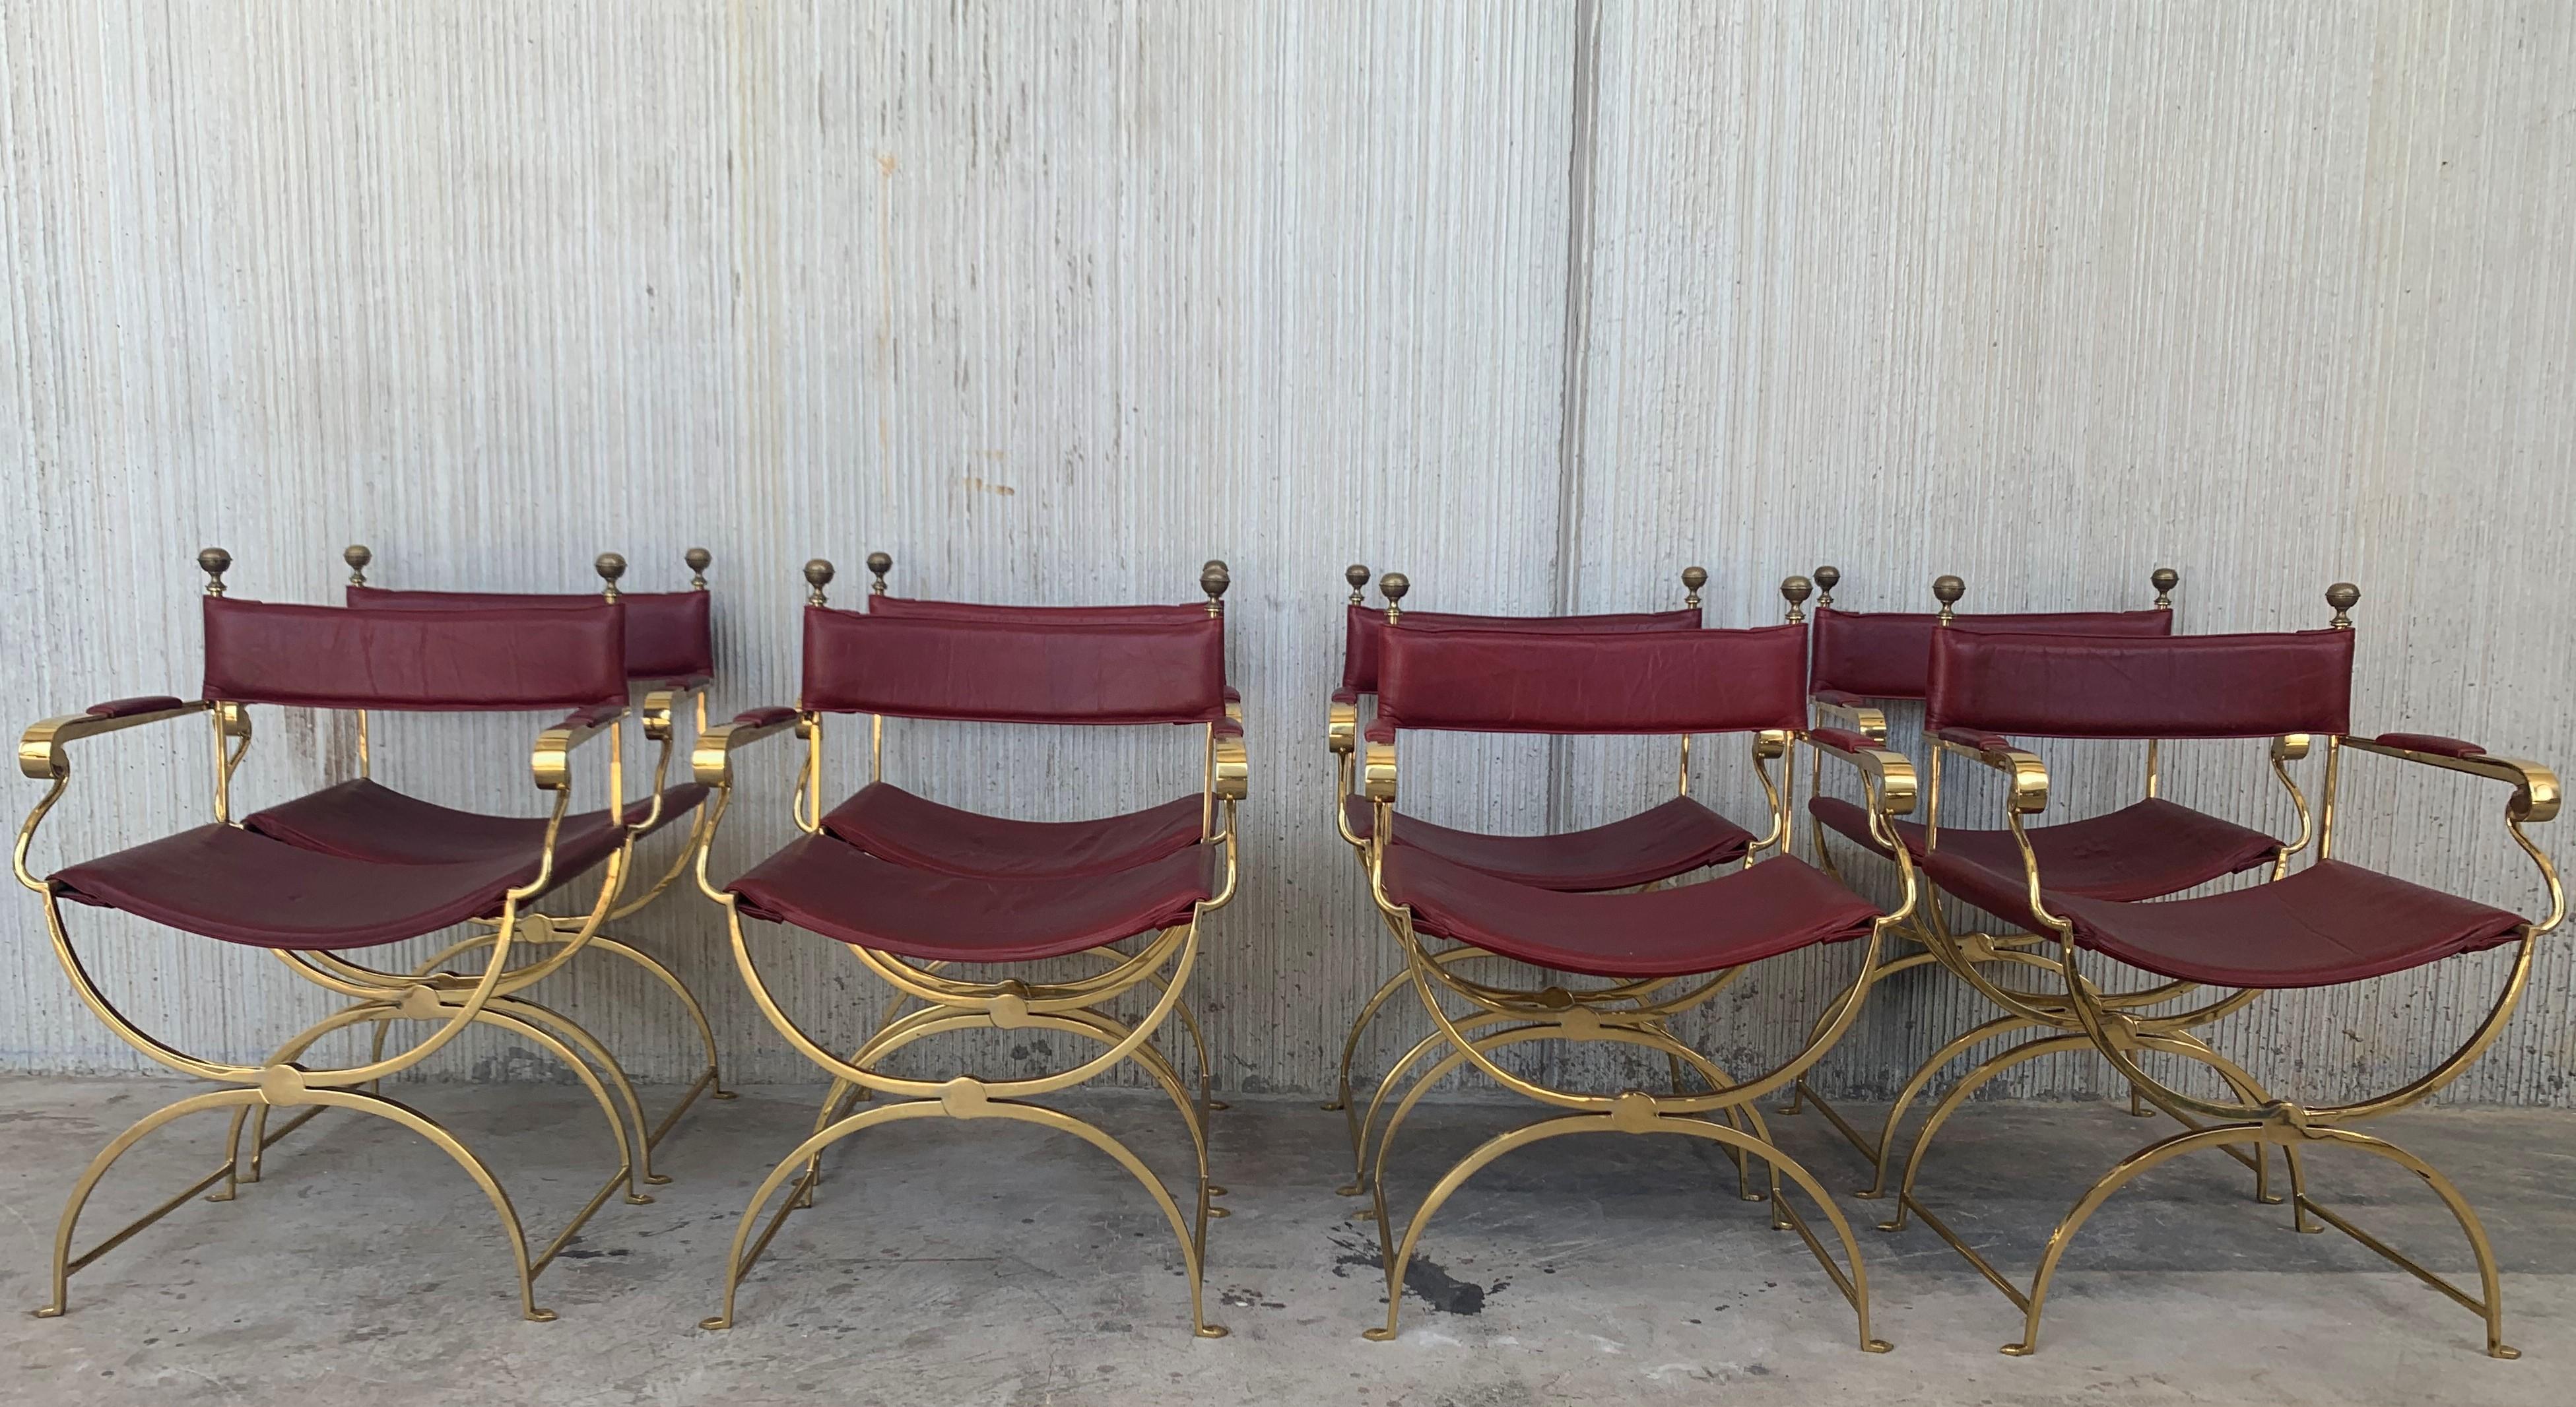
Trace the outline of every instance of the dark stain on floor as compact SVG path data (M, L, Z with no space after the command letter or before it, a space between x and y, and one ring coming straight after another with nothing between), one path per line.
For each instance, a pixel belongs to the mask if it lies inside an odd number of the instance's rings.
M1498 1281L1488 1286L1455 1278L1442 1265L1417 1251L1405 1267L1404 1288L1436 1311L1464 1315L1480 1314L1489 1295L1509 1287L1509 1281ZM1336 1228L1331 1234L1336 1247L1333 1274L1347 1279L1350 1267L1363 1267L1382 1277L1385 1264L1375 1240L1352 1228Z

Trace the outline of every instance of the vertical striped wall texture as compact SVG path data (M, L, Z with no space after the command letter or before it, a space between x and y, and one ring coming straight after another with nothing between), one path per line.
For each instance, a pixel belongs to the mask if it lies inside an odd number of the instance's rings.
M1681 566L1705 563L1714 623L1773 620L1780 576L1834 561L1850 607L1919 607L1933 573L1960 571L1983 609L2142 606L2151 567L2177 566L2187 630L2316 626L2329 580L2362 583L2361 726L2436 730L2575 765L2568 624L2576 522L2576 13L2557 3L1290 4L274 3L0 0L0 463L7 471L5 650L19 722L113 696L194 688L196 547L228 546L241 595L326 600L343 543L371 543L387 586L580 589L596 551L626 552L637 588L676 586L683 547L713 548L724 710L791 698L799 562L891 551L905 593L1012 602L1187 599L1203 557L1233 563L1232 660L1257 749L1244 885L1196 978L1229 1088L1315 1090L1391 953L1329 823L1322 711L1336 668L1343 564L1407 570L1431 609L1618 610L1675 605ZM2401 1078L2482 1012L2503 965L2475 957L2424 975L2262 1002L2221 1037L2268 1081L2325 1097ZM1195 747L1164 732L1071 737L915 724L894 729L890 775L949 802L1055 818L1141 804L1196 784ZM1407 753L1408 795L1430 817L1509 831L1594 824L1667 785L1670 746L1441 738ZM118 998L185 1046L242 1056L320 1013L322 997L258 955L81 913ZM2352 857L2526 907L2538 901L2491 787L2362 759L2350 770L2341 838ZM190 731L95 742L39 865L193 823L205 806L204 740ZM45 1071L135 1066L70 997L24 899L2 917L0 1065ZM398 720L378 740L378 776L436 800L530 811L524 720ZM1885 988L1822 1076L1834 1088L1883 1091L1940 1038L1985 1014L1950 981L1914 974ZM708 907L684 891L632 930L704 991L745 1078L804 1075L740 994ZM2519 1021L2455 1096L2570 1104L2570 951L2550 943ZM1765 969L1692 1033L1743 1066L1791 1048L1850 954ZM594 966L557 994L650 1075L687 1073L686 1031L655 991ZM347 775L347 721L266 709L243 787L256 802ZM2175 747L2168 794L2257 824L2288 824L2252 747ZM869 981L817 941L764 932L760 947L815 1024L855 1037ZM2061 806L2107 810L2139 785L2134 753L2058 748ZM785 836L784 778L759 767L716 862L731 871ZM2033 1064L1999 1091L2098 1093L2096 1061ZM447 1073L542 1077L532 1056L466 1042ZM1759 796L1731 756L1704 767L1703 795L1742 814Z

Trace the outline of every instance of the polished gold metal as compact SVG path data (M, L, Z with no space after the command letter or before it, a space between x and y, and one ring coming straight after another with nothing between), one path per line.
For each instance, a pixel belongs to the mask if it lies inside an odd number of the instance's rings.
M223 596L226 590L222 578L233 562L231 555L223 549L214 547L202 548L196 559L200 569L210 579L204 589L204 595L218 597Z
M1954 620L1956 603L1963 598L1965 590L1964 580L1957 575L1945 574L1935 578L1931 588L1932 593L1939 604L1939 619L1942 624L1947 624Z
M1700 608L1702 604L1701 591L1708 579L1708 573L1705 568L1695 565L1683 568L1681 579L1686 591L1685 606L1692 609Z
M614 603L620 598L619 580L627 569L627 562L620 553L608 552L598 555L594 564L596 572L603 582L603 598Z
M2339 582L2329 586L2325 599L2334 612L2329 627L2339 629L2349 629L2353 626L2348 613L2359 602L2361 592L2357 586L2348 582Z
M805 712L790 722L720 725L700 733L692 758L693 775L711 790L708 820L696 839L695 864L699 890L724 911L736 964L756 1006L790 1044L834 1079L812 1134L784 1157L754 1192L731 1243L720 1311L700 1325L717 1331L733 1325L740 1285L793 1212L813 1205L827 1148L881 1124L927 1118L1006 1119L1072 1134L1106 1154L1132 1176L1161 1210L1179 1245L1195 1334L1213 1339L1227 1332L1203 1313L1207 1223L1226 1214L1211 1202L1225 1191L1209 1178L1206 1119L1214 1108L1205 1043L1183 997L1206 917L1232 900L1239 875L1236 812L1249 784L1243 738L1204 730L1204 844L1222 847L1226 878L1220 892L1194 906L1187 921L1141 937L1136 950L1094 949L1102 971L1066 982L966 981L887 952L851 946L847 952L895 994L875 1035L845 1059L811 1036L777 1002L752 957L738 900L708 877L709 854L735 788L734 754L791 726L809 742L794 803L800 827L820 810L820 716ZM1074 1088L1131 1063L1168 1094L1190 1133L1198 1179L1191 1213L1128 1146L1085 1120L1027 1101ZM995 1079L963 1074L937 1080L896 1075L884 1063L899 1051L929 1037L960 1031L1056 1031L1092 1042L1099 1052L1049 1075ZM1152 1038L1177 1015L1198 1053L1199 1078L1195 1095ZM1131 1022L1111 1016L1109 1005L1139 990L1153 993L1147 1011Z
M2024 1042L1983 1063L1945 1097L1917 1138L1889 1230L1914 1212L2023 1311L2023 1335L2002 1349L2015 1356L2036 1352L2040 1319L2054 1272L2084 1221L2125 1184L2156 1165L2199 1149L2218 1148L2256 1171L2256 1199L2270 1202L2266 1150L2278 1146L2289 1174L2293 1229L2310 1233L2332 1226L2480 1317L2491 1357L2519 1356L2504 1340L2500 1287L2493 1247L2474 1211L2451 1183L2421 1157L2350 1126L2417 1103L2456 1079L2497 1039L2527 986L2537 940L2565 920L2565 895L2554 865L2530 840L2523 827L2556 816L2559 785L2551 769L2513 759L2437 757L2364 739L2328 737L2329 769L2320 803L2319 844L2326 847L2338 779L2334 763L2344 747L2500 781L2513 789L2505 807L2506 833L2534 863L2550 901L2546 914L2523 925L2511 969L2485 1019L2460 1046L2413 1081L2388 1092L2340 1105L2312 1106L2270 1094L2189 1031L2239 1007L2259 993L2241 992L2191 1011L2152 1017L2142 1014L2148 998L2188 988L2182 983L2127 996L2105 993L2079 969L2071 924L2050 911L2024 820L2045 810L2046 771L2035 757L2015 749L1949 748L2008 775L2005 820L2023 860L2029 906L2053 943L2061 993L2045 999L2032 994L2023 1012L2062 1033ZM1974 1088L2022 1060L2090 1046L2147 1102L2185 1125L2184 1131L2141 1148L2096 1181L2053 1230L2027 1291L2021 1289L1914 1199L1915 1178L1933 1134ZM2480 1287L2475 1295L2414 1261L2308 1195L2304 1152L2320 1146L2346 1147L2396 1163L2422 1178L2455 1217L2477 1263ZM2196 1096L2156 1077L2138 1059L2147 1050L2179 1056L2216 1070L2232 1098ZM2295 734L2272 743L2274 766L2306 752L2308 739Z
M886 579L894 564L890 554L880 551L868 553L865 564L873 579L868 589L870 595L884 595L888 590Z
M1817 1179L1767 1137L1756 1101L1795 1080L1842 1037L1865 999L1884 936L1912 912L1917 894L1912 868L1898 847L1904 899L1871 927L1858 977L1820 1016L1804 1049L1765 1073L1739 1081L1671 1034L1670 1016L1708 999L1741 973L1740 967L1684 981L1625 982L1578 990L1559 984L1503 986L1467 978L1459 968L1488 954L1464 947L1434 952L1414 929L1411 911L1385 894L1384 863L1398 792L1396 748L1371 741L1362 773L1363 791L1373 808L1371 833L1362 849L1373 900L1408 962L1407 978L1436 1030L1381 1081L1367 1118L1351 1120L1357 1178L1345 1191L1371 1194L1385 1273L1386 1323L1363 1332L1369 1340L1390 1341L1399 1328L1405 1271L1431 1219L1457 1189L1492 1161L1537 1142L1585 1132L1678 1135L1718 1143L1738 1162L1740 1179L1751 1162L1763 1163L1774 1228L1795 1230L1853 1308L1863 1349L1884 1352L1889 1345L1871 1333L1866 1271L1847 1222ZM1435 1181L1398 1238L1389 1211L1387 1170L1404 1118L1429 1089L1454 1072L1472 1067L1505 1089L1553 1108L1557 1114L1491 1138ZM1612 1042L1664 1053L1672 1076L1672 1093L1660 1095L1633 1088L1610 1094L1555 1087L1497 1062L1495 1051L1532 1041ZM1857 766L1875 829L1914 809L1916 785L1912 764L1898 754L1871 747L1858 753L1827 750ZM1847 1272L1781 1191L1782 1177L1798 1185L1821 1211L1841 1246ZM1419 1063L1445 1046L1447 1053L1410 1083L1373 1141L1368 1134L1389 1094ZM1787 752L1790 734L1758 736L1755 765ZM1763 772L1778 838L1787 834L1785 797ZM1684 1068L1697 1073L1702 1090L1687 1091ZM1340 1104L1349 1115L1347 1074ZM1363 1019L1390 993L1383 990Z
M1223 561L1211 559L1203 565L1199 578L1200 589L1208 598L1208 614L1213 617L1221 617L1224 613L1223 597L1230 586L1230 570Z
M1833 602L1832 593L1839 583L1841 574L1836 566L1824 565L1816 568L1812 574L1813 580L1818 590L1817 604L1820 609L1832 607Z
M712 562L712 553L704 547L690 547L684 553L684 563L691 570L690 589L701 591L708 589L705 573Z
M1402 601L1409 591L1409 579L1405 574L1391 572L1380 578L1380 592L1386 603L1387 620L1391 624L1399 623Z
M352 570L347 584L362 587L366 585L365 571L372 561L372 550L361 543L344 548L343 561Z
M2172 610L2171 594L2179 585L2179 574L2173 568L2159 567L2151 573L2150 581L2156 593L2153 605L2157 609Z
M21 736L21 771L51 784L20 827L12 858L15 876L40 899L58 962L81 1000L121 1042L166 1068L227 1087L177 1101L141 1119L103 1149L74 1184L54 1237L50 1301L35 1313L50 1318L66 1312L69 1277L220 1181L216 1201L237 1195L244 1116L256 1111L261 1121L252 1157L324 1108L345 1108L382 1117L417 1132L459 1164L488 1196L510 1247L524 1316L540 1321L554 1317L534 1301L533 1280L573 1233L568 1229L547 1252L532 1260L518 1216L488 1168L451 1133L415 1111L370 1091L443 1048L472 1024L495 1025L556 1054L575 1068L606 1114L621 1153L619 1170L574 1221L575 1229L619 1186L636 1202L634 1147L625 1115L575 1049L596 1044L568 1022L514 996L595 938L623 885L633 841L631 829L603 863L599 894L586 915L557 920L525 907L552 886L555 847L571 799L569 754L602 729L554 729L542 735L531 754L531 779L552 797L536 871L527 883L506 893L491 919L490 956L481 975L382 973L330 954L278 950L279 960L305 978L356 1003L297 1040L289 1053L255 1066L199 1057L155 1037L113 1005L89 973L70 935L59 895L28 864L32 840L73 777L66 744L91 736L204 711L215 721L217 806L252 737L246 709L230 702L194 704L116 719L77 717L40 722ZM78 1219L93 1189L116 1161L150 1133L188 1114L215 1109L236 1110L225 1164L85 1252L73 1254ZM395 1055L383 1055L381 1039L368 1059L354 1065L313 1071L295 1062L313 1038L346 1025L399 1019L431 1023L429 1034ZM563 939L562 954L515 967L510 960L515 940L532 929ZM612 815L623 813L617 734L611 726L606 770ZM273 1137L265 1134L265 1110L276 1106L305 1111ZM211 548L205 566L218 583L225 561Z
M825 589L834 577L835 571L832 563L825 559L810 559L803 568L803 575L810 588L808 604L814 606L822 606L827 604Z
M1780 586L1780 592L1787 605L1785 623L1796 624L1806 621L1803 605L1813 592L1813 585L1809 578L1799 575L1793 575L1784 579Z
M1366 565L1354 563L1345 569L1344 578L1350 589L1349 604L1358 605L1365 603L1365 588L1371 578L1371 571Z

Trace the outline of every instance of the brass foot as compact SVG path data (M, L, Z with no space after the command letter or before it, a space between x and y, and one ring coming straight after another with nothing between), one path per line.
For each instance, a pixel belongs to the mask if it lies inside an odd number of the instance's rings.
M2036 1351L2036 1345L2018 1341L2001 1346L1999 1351L2004 1355L2018 1357L2032 1356Z
M1880 1339L1869 1339L1863 1343L1862 1348L1864 1352L1876 1354L1892 1352L1893 1344L1888 1341Z
M558 1316L554 1310L540 1307L528 1309L524 1316L528 1321L544 1323L557 1321Z
M701 1330L718 1331L731 1329L733 1322L730 1316L718 1315L701 1320L698 1326Z
M1391 1342L1398 1336L1396 1330L1380 1326L1364 1329L1361 1336L1368 1341L1377 1342Z
M1195 1337L1206 1339L1220 1339L1228 1336L1230 1331L1226 1326L1219 1324L1205 1324L1197 1326L1194 1330Z

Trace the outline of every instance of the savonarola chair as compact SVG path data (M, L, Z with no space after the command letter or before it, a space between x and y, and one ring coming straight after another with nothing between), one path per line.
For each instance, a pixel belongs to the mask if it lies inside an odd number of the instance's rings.
M665 785L677 739L673 712L684 698L694 706L693 738L707 727L707 695L714 673L707 549L691 548L683 555L692 580L684 592L646 593L620 589L627 565L619 553L602 554L594 564L606 588L599 595L385 589L366 583L371 549L355 544L342 553L351 571L345 603L373 610L472 611L496 608L586 606L605 597L622 605L628 678L647 690L640 718L645 739L658 745L650 797L629 806L626 821L639 839L691 815L691 836L647 889L623 898L605 921L612 926L634 915L672 887L690 864L705 788L688 779ZM357 777L246 817L245 828L292 845L358 860L422 864L524 856L543 828L540 820L451 809L387 787L373 779L369 711L355 710ZM600 1066L632 1120L640 1181L659 1186L671 1180L653 1169L652 1153L703 1093L727 1101L712 1027L700 1002L677 974L662 962L602 930L585 945L636 965L675 996L689 1015L705 1052L705 1066L658 1122L648 1122L630 1079L605 1046L569 1020L559 1020L558 1031ZM491 923L478 923L479 929L415 966L420 974L448 967L495 942ZM244 1181L258 1181L269 1138L263 1109L256 1116ZM521 934L517 941L534 951L561 939L551 932ZM575 818L575 826L605 828L605 814Z
M559 1034L569 1023L516 994L580 952L616 906L639 825L623 824L620 723L627 711L622 607L594 597L579 605L425 612L271 604L227 599L221 578L230 555L210 548L198 556L205 572L203 699L127 698L34 725L21 737L21 772L51 785L21 827L13 863L19 881L40 896L58 958L80 997L117 1037L162 1066L224 1086L157 1109L108 1143L73 1186L57 1229L47 1318L65 1311L69 1276L211 1187L218 1202L236 1195L244 1120L253 1110L347 1108L387 1119L424 1136L471 1175L497 1213L513 1255L523 1314L538 1321L555 1317L535 1303L533 1280L616 1190L640 1204L630 1129L604 1085ZM231 783L252 741L251 705L438 712L572 710L534 743L532 776L551 807L517 851L432 862L365 860L297 846L256 833L232 819ZM491 1170L446 1128L380 1092L380 1081L415 1067L475 1023L499 1028L563 1060L597 1101L618 1149L620 1166L556 1238L532 1260L521 1221ZM257 1066L200 1057L152 1035L113 1006L78 956L64 918L64 901L120 910L157 924L270 951L295 974L352 1003ZM214 822L36 877L27 860L35 832L69 785L68 743L128 727L203 716L212 720ZM217 1108L234 1111L223 1164L79 1257L71 1249L81 1209L106 1170L141 1139L174 1119ZM494 930L481 974L381 972L341 954L421 937L479 918ZM329 1031L396 1020L436 1023L408 1049L338 1068L306 1069L298 1057ZM572 752L604 735L606 810L572 814ZM578 916L549 918L530 907L554 889L596 870L598 897ZM532 934L561 943L540 961L513 966L515 945Z
M1603 826L1556 835L1499 835L1457 830L1400 814L1395 844L1422 848L1470 869L1556 892L1592 892L1658 884L1706 866L1739 862L1759 847L1782 843L1785 832L1758 838L1690 796L1690 736L1679 738L1678 784L1675 799ZM1675 611L1548 617L1487 616L1403 610L1409 579L1391 572L1382 580L1383 610L1364 604L1370 569L1356 563L1344 572L1349 586L1343 673L1330 705L1327 744L1336 761L1335 825L1365 875L1373 826L1372 806L1355 784L1361 705L1378 693L1383 635L1399 620L1407 630L1496 631L1587 635L1700 630L1702 623L1700 590L1708 574L1697 566L1684 569L1685 606ZM1352 1099L1352 1069L1362 1038L1386 1006L1413 983L1409 971L1398 971L1377 989L1355 1017L1340 1056L1335 1097L1324 1109L1343 1111L1353 1152L1354 1178L1337 1191L1352 1197L1367 1191L1370 1133L1403 1075L1439 1050L1440 1036L1428 1035L1388 1068L1363 1117ZM1494 957L1467 944L1442 951L1440 962L1461 963Z
M2097 1050L2133 1087L2190 1127L2135 1151L2095 1182L2053 1230L2026 1294L1969 1254L2024 1312L2023 1336L2003 1351L2033 1353L2050 1280L2079 1227L2117 1189L2163 1161L2213 1147L2251 1163L2243 1148L2280 1147L2290 1173L2294 1228L2310 1233L2332 1225L2484 1319L2488 1354L2507 1359L2495 1256L2475 1213L2453 1184L2421 1157L2356 1126L2427 1097L2458 1077L2499 1034L2526 984L2537 940L2565 917L2564 895L2554 867L2523 830L2557 815L2560 785L2551 770L2450 737L2416 734L2352 735L2349 722L2355 588L2340 582L2328 591L2334 627L2322 631L2152 639L1941 632L1932 644L1926 725L1941 749L2002 773L2010 862L1950 846L1947 831L1922 859L1926 874L1945 887L2000 910L2022 910L2049 940L2062 991L2054 1011L2073 1032L2033 1045ZM2065 891L2027 819L2044 813L2049 787L2045 765L2011 738L2272 738L2273 759L2304 754L2319 734L2327 747L2312 864L2269 883L2198 897L2141 903ZM2275 1096L2188 1033L2105 998L2077 962L2084 951L2177 987L2237 988L2237 995L2202 1009L2230 1009L2265 992L2338 985L2407 971L2510 943L2517 949L2496 1001L2471 1037L2419 1078L2378 1096L2323 1107ZM2332 850L2339 776L2345 752L2369 753L2503 782L2513 789L2504 812L2506 833L2537 865L2549 908L2536 920L2338 860ZM2302 1151L2333 1145L2391 1160L2425 1180L2457 1220L2475 1255L2481 1292L2467 1293L2307 1197ZM2183 1056L2219 1070L2232 1097L2206 1097L2162 1079L2140 1059L2144 1051Z
M1825 591L1815 617L1809 700L1815 711L1876 739L1887 736L1882 704L1923 700L1933 638L1946 629L1994 634L2071 633L2127 638L2165 638L2172 634L2176 571L2160 567L2150 575L2156 594L2151 609L2124 611L1958 614L1966 584L1950 574L1933 582L1934 613L1861 613L1833 608L1830 591L1841 575L1828 565L1815 574ZM2159 743L2146 741L2142 797L2117 809L2034 831L2032 840L2068 892L2125 900L2162 897L2268 864L2276 877L2305 842L2305 805L2284 771L2281 780L2302 817L2303 835L2292 843L2176 803L2160 793ZM1856 1195L1871 1200L1887 1196L1900 1131L1909 1111L1944 1069L1979 1046L2037 1026L2060 1032L2065 1015L2051 997L1995 983L1983 967L2046 965L2030 952L2046 935L2027 931L1952 933L1937 882L1900 937L1921 947L1881 966L1874 980L1939 962L2003 1005L2005 1013L1957 1034L1916 1067L1893 1100L1874 1141L1801 1081L1784 1113L1810 1101L1873 1166L1873 1181ZM1941 812L1941 760L1936 751L1927 759L1925 818L1893 828L1919 870L1935 837L1955 854L1974 854L2008 868L2013 846L2010 832L1945 826ZM1838 875L1828 829L1883 859L1889 854L1861 809L1838 797L1815 793L1808 802L1818 863ZM1938 1130L1972 1092L2031 1055L2016 1046L1969 1070L1918 1129L1908 1163L1920 1161ZM2147 991L2103 994L2116 1007L2151 1006L2171 1000L2187 990L2167 984ZM2022 925L2029 921L2007 898L1998 909L1980 892L1949 894ZM2259 1165L2257 1197L2276 1202ZM1886 1228L1901 1228L1908 1209L1902 1200ZM2132 1113L2153 1114L2132 1095Z
M1413 629L1408 618L1383 632L1378 715L1368 730L1362 785L1373 815L1367 854L1372 892L1406 958L1410 982L1447 1052L1406 1095L1377 1144L1370 1180L1386 1274L1387 1321L1367 1337L1395 1337L1408 1263L1434 1213L1472 1175L1505 1154L1544 1140L1590 1131L1699 1137L1767 1165L1773 1227L1795 1229L1855 1309L1865 1350L1888 1347L1870 1333L1867 1278L1848 1225L1821 1183L1763 1134L1755 1101L1791 1082L1840 1038L1865 999L1884 933L1913 907L1912 866L1897 850L1905 899L1885 914L1785 851L1698 883L1631 893L1565 893L1479 871L1401 839L1410 820L1398 818L1396 738L1406 729L1568 734L1752 733L1758 761L1782 757L1801 731L1805 626L1596 634ZM1739 1080L1669 1032L1668 1018L1712 998L1753 963L1824 943L1865 939L1858 977L1831 1000L1803 1048L1767 1072ZM1558 1113L1487 1140L1435 1182L1397 1241L1388 1214L1386 1166L1404 1116L1434 1083L1466 1065ZM1599 1092L1559 1088L1509 1069L1496 1053L1530 1041L1618 1043L1660 1053L1696 1073L1701 1090ZM1809 732L1820 753L1856 764L1882 824L1913 809L1912 764L1847 730ZM1577 979L1515 988L1469 979L1443 958L1446 944L1464 945ZM1843 1246L1847 1275L1780 1191L1783 1173L1813 1198ZM1788 793L1763 775L1774 835L1786 833Z
M1077 1136L1112 1157L1148 1191L1179 1241L1197 1334L1221 1337L1201 1306L1209 1203L1204 1092L1195 1100L1151 1037L1178 1009L1206 916L1231 900L1237 880L1236 806L1247 790L1243 735L1226 701L1221 563L1202 573L1209 604L1181 613L1045 617L1025 609L835 611L823 596L832 566L811 562L799 706L754 710L703 735L692 764L714 796L697 866L701 889L725 910L735 957L753 999L790 1044L836 1080L819 1126L754 1191L729 1252L722 1310L702 1327L729 1328L740 1282L793 1211L809 1202L825 1149L876 1124L924 1118L1006 1118ZM886 717L1046 725L1188 724L1203 730L1203 787L1185 801L1068 828L961 813L884 785L879 750L870 789L829 812L821 806L822 723L829 713L868 713L877 739ZM786 923L845 945L864 967L923 1008L887 1020L847 1058L834 1053L784 1011L753 961L744 920ZM1129 1147L1092 1123L1029 1101L1109 1075L1130 1060L1169 1095L1189 1129L1198 1176L1193 1216ZM791 804L802 836L727 885L713 883L705 861L732 794L736 750L791 728L807 743ZM942 1032L1037 1028L1097 1042L1101 1053L1050 1075L989 1079L963 1071L941 1080L896 1074L885 1061L910 1045ZM1109 965L1073 979L954 976L956 965L1007 969L1086 955ZM1130 1024L1108 1014L1110 1004L1146 986L1159 989L1146 1015ZM888 1097L842 1114L849 1090ZM793 1179L787 1195L762 1228L761 1211Z

